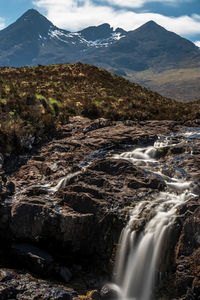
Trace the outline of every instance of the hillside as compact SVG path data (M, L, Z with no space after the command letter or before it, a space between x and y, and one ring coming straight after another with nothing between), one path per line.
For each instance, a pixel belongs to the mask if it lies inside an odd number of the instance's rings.
M199 108L199 103L194 103L189 106L161 96L136 84L134 84L123 78L93 66L78 63L70 65L59 65L17 68L0 68L0 111L1 133L0 137L1 145L0 152L12 152L20 149L24 147L29 149L29 142L27 145L27 139L32 143L38 140L47 133L48 134L58 126L67 122L70 116L80 115L94 119L103 117L113 120L124 120L129 119L137 121L157 119L158 120L168 119L169 120L185 120L193 118L197 115Z
M128 72L125 77L132 82L136 82L147 88L151 89L157 92L166 97L173 98L178 101L185 102L190 102L193 100L198 100L200 93L200 84L199 86L200 78L200 67L197 63L196 67L185 68L179 67L181 68L174 68L157 72L156 70L150 69L144 71L138 72Z

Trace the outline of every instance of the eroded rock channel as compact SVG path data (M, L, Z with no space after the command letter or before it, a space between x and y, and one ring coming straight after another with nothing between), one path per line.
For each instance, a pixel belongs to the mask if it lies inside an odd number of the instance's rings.
M200 225L199 190L200 131L197 123L181 125L172 121L150 121L138 123L130 122L112 122L102 119L94 121L76 116L70 123L59 130L53 139L42 145L34 146L30 152L16 156L4 158L1 175L0 231L1 245L0 299L76 299L80 294L83 299L135 299L139 300L154 299L198 299L200 293L199 268ZM118 242L121 232L128 222L131 228L133 248L138 246L143 232L153 221L159 210L157 217L166 224L168 234L164 236L164 243L153 268L156 285L152 281L146 295L134 290L130 282L131 289L121 283L128 285L126 265L129 254L127 248L123 257L115 259ZM112 272L114 261L121 259L121 266L115 267L115 275L119 278L114 280L122 293L118 294L107 286L100 290L105 283L112 280ZM140 281L146 281L145 287L149 284L148 265L152 259L150 253L153 248L151 244L146 250L148 255L145 269L140 272ZM131 275L136 285L138 279ZM145 246L140 244L142 251L145 252ZM134 233L137 237L134 245Z

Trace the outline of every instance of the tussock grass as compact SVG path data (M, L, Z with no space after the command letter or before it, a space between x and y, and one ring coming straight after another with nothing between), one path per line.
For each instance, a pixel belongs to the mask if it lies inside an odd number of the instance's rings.
M68 120L69 116L80 115L94 119L101 117L108 118L114 120L122 120L129 119L137 121L154 119L161 120L165 119L178 120L186 120L191 118L195 118L199 111L199 102L188 105L163 97L158 94L146 89L123 78L92 66L78 63L74 64L16 68L0 68L0 151L9 153L19 150L24 147L23 142L26 138L38 140L45 135L53 131L60 124L65 124Z

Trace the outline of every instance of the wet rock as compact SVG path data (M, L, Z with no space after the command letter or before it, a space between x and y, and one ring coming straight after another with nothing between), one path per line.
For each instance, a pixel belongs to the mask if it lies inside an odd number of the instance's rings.
M130 209L142 199L152 199L151 195L165 189L165 185L162 180L139 167L128 161L113 158L114 155L140 147L153 144L159 134L168 135L172 129L177 131L182 128L176 123L171 121L121 122L115 122L111 123L107 120L92 121L81 117L70 118L70 124L63 125L55 134L54 139L42 144L27 155L12 157L4 162L5 172L9 173L10 177L7 181L2 180L1 190L0 217L0 237L7 243L28 243L39 249L44 249L52 255L53 263L32 249L21 256L27 262L26 267L33 265L34 270L44 275L52 272L60 280L67 282L71 279L71 265L67 268L63 262L80 265L77 275L87 267L104 270L108 270L109 261L113 262L113 254L122 228L127 219L119 211ZM174 253L170 247L171 267L172 271L170 279L173 283L174 293L173 298L195 297L199 290L199 272L198 267L200 263L198 259L199 237L199 223L198 203L194 203L181 210L176 225L178 238L174 234L173 238L175 245ZM176 145L158 153L157 157L166 168L166 176L193 176L199 183L200 177L199 169L200 159L199 152L200 142L195 141L195 155L190 155L191 149L187 148L187 159L183 159L182 151L185 151L185 146ZM10 279L5 279L1 288L7 293L10 287L14 288L13 297L16 292L18 299L33 299L30 297L49 299L61 299L69 296L67 291L62 295L62 289L55 294L56 288L51 289L48 284L44 287L39 281L37 287L35 281L24 275L23 280L19 273ZM66 184L60 185L59 191L55 192L52 188L56 186L59 180L77 171L77 175ZM103 299L116 298L116 290L109 290L102 294ZM30 140L26 147L30 149L32 141ZM8 182L13 182L14 186L8 187ZM11 262L15 257L11 254ZM184 174L179 171L184 169ZM57 293L61 298L56 298ZM174 171L178 167L179 172ZM56 258L60 259L58 264Z
M57 270L57 272L59 275L66 283L69 282L72 277L72 273L71 272L68 268L64 267L58 267Z
M133 166L133 164L127 161L121 159L121 160L110 159L104 160L106 159L100 159L93 163L90 167L91 170L100 171L113 176L116 176L128 173L130 174L131 173L135 175L136 176L142 174L142 173L137 167Z
M154 189L163 190L166 186L166 185L163 180L156 178L150 178L147 184L148 187L154 190Z
M1 170L4 162L4 157L2 153L0 153L0 168Z
M181 237L181 243L179 249L179 255L190 255L192 252L200 247L200 212L199 207L196 211L196 215L197 213L199 217L194 218L193 216L188 217L184 223L183 228L183 233Z
M52 244L52 240L59 243L60 247L64 247L66 241L71 248L73 252L81 249L87 253L91 253L92 250L91 245L89 246L87 241L91 241L91 224L93 224L93 215L89 214L82 214L74 213L70 212L67 208L62 210L62 213L59 213L53 209L40 203L32 203L27 201L25 202L21 202L17 204L12 207L11 216L11 231L15 238L15 239L26 240L34 243L38 243L40 241L46 241L47 244Z
M9 195L13 195L15 192L15 186L14 182L11 181L7 183L6 187Z
M54 267L53 265L54 261L53 257L44 251L43 251L36 247L29 244L21 243L13 243L11 247L11 254L17 265L20 266L20 265L30 269L30 270L36 274L48 276L52 275Z
M31 136L24 137L20 137L20 144L21 148L25 148L31 150L33 146L35 140L35 136L29 135Z
M118 299L118 298L120 295L119 287L113 284L107 284L103 286L100 293L101 299L106 300L113 300Z
M173 295L177 300L181 300L198 299L200 282L199 280L200 276L199 271L200 260L199 239L200 228L199 227L200 219L199 200L198 203L192 200L180 208L179 212L182 217L177 219L175 225L178 231L176 235L173 239L175 244L174 253L173 252L173 247L171 250L171 255L174 256L175 261L176 265L170 270L170 274L168 274L168 278L167 285L171 280L171 285L170 289L174 291ZM187 212L190 211L190 214Z
M2 300L13 299L17 299L15 298L17 293L14 287L10 287L7 285L3 283L0 283L0 299Z
M6 205L3 201L1 202L0 203L0 238L5 241L9 241L11 237L10 226L10 222L11 208L9 204L10 203L6 203Z
M28 300L39 299L43 300L47 299L52 300L56 299L57 300L70 300L77 295L71 288L71 290L64 287L53 284L40 280L36 279L29 275L22 272L18 272L10 270L4 269L0 269L0 299L4 300L11 299Z
M153 190L157 189L159 190L163 190L166 186L166 185L163 181L158 179L159 178L149 178L146 182L146 179L143 180L145 181L140 181L135 178L135 179L129 181L128 183L128 187L133 189L148 188L152 189Z
M91 131L95 130L109 126L113 125L112 124L112 121L110 120L105 119L101 118L102 119L99 119L92 123L87 127L83 129L83 133L85 133L85 134Z
M48 191L45 187L39 186L33 186L35 185L28 187L24 193L28 196L30 197L34 196L38 196L43 194L44 195L48 193Z

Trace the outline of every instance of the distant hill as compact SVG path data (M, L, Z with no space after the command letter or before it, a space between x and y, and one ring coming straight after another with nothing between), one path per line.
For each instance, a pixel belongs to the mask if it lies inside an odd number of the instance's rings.
M100 67L139 83L160 93L169 97L175 98L181 101L199 99L200 91L199 77L200 65L200 49L191 42L164 28L152 21L147 23L135 30L128 32L120 28L114 29L108 24L103 24L99 26L92 26L74 33L61 29L55 26L46 18L34 9L30 9L15 22L6 28L0 31L0 66L11 66L13 67L43 65L62 63L74 63L80 61ZM180 77L178 70L182 70Z

